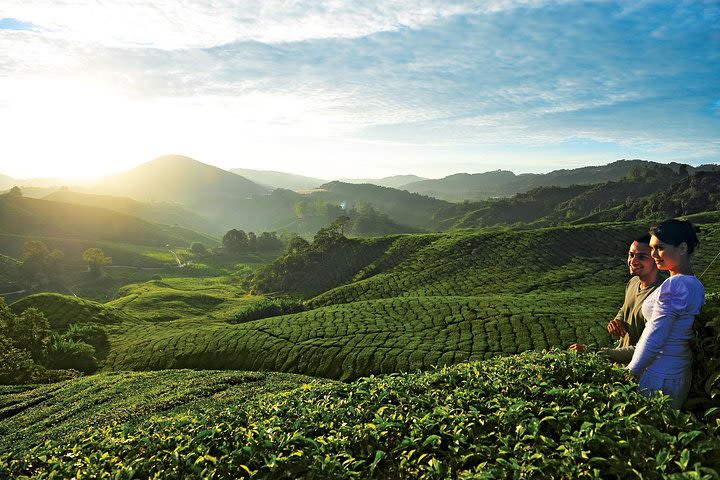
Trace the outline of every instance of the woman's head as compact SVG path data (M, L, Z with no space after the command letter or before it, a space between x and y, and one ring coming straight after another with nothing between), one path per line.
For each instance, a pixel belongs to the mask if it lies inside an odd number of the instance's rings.
M664 243L677 247L684 243L687 245L687 255L692 254L699 243L696 227L690 222L676 219L669 219L651 227L649 231L649 234L658 238Z
M690 222L672 219L653 226L649 231L651 238L650 243L651 255L660 270L667 270L673 275L679 273L692 273L690 257L699 242L695 228Z

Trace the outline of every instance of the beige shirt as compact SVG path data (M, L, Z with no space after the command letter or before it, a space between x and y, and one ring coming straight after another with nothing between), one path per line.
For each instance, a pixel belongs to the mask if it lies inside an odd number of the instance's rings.
M623 323L626 330L626 335L619 340L617 348L611 349L601 349L599 352L609 357L613 361L625 364L629 363L632 358L636 345L645 327L645 319L642 313L642 305L647 296L662 284L664 279L659 274L654 283L645 288L641 288L640 278L636 276L632 277L627 283L625 293L625 299L623 304L615 318Z

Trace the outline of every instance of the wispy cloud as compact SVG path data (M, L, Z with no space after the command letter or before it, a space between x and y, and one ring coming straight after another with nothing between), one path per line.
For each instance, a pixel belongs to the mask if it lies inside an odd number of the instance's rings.
M155 137L144 140L151 152L173 151L231 157L241 141L264 155L269 141L280 163L283 141L293 153L301 143L319 159L356 149L405 153L395 157L399 163L430 148L441 158L471 159L492 152L532 152L541 147L587 158L581 147L588 144L611 160L628 152L659 160L695 156L699 159L720 158L718 102L720 95L720 9L715 2L623 1L389 1L385 2L315 1L191 1L185 2L5 0L0 15L33 28L0 30L0 126L16 132L34 123L27 111L59 121L72 103L88 101L74 118L78 128L93 128L93 115L135 136L149 129ZM214 151L203 150L202 140L214 142Z

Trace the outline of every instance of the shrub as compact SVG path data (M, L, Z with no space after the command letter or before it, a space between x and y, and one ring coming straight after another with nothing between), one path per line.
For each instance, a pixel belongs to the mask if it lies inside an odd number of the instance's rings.
M106 332L101 326L94 324L84 323L82 324L71 324L66 332L62 336L66 339L78 342L82 342L91 345L95 350L97 354L99 354L107 351L109 347L109 340Z
M52 337L50 348L50 365L55 368L60 369L72 369L87 373L92 373L96 371L98 366L95 349L87 343L76 341L66 338L54 333Z
M242 323L259 319L301 312L306 310L307 308L301 301L283 298L281 299L266 299L250 305L244 310L235 315L229 322L233 324Z

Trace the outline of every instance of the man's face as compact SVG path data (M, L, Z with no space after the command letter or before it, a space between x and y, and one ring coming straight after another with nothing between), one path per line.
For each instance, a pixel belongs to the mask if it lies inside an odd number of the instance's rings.
M657 269L655 262L651 255L651 249L649 245L640 243L636 241L631 244L628 254L627 261L630 274L634 276L638 276L642 277L651 273Z

